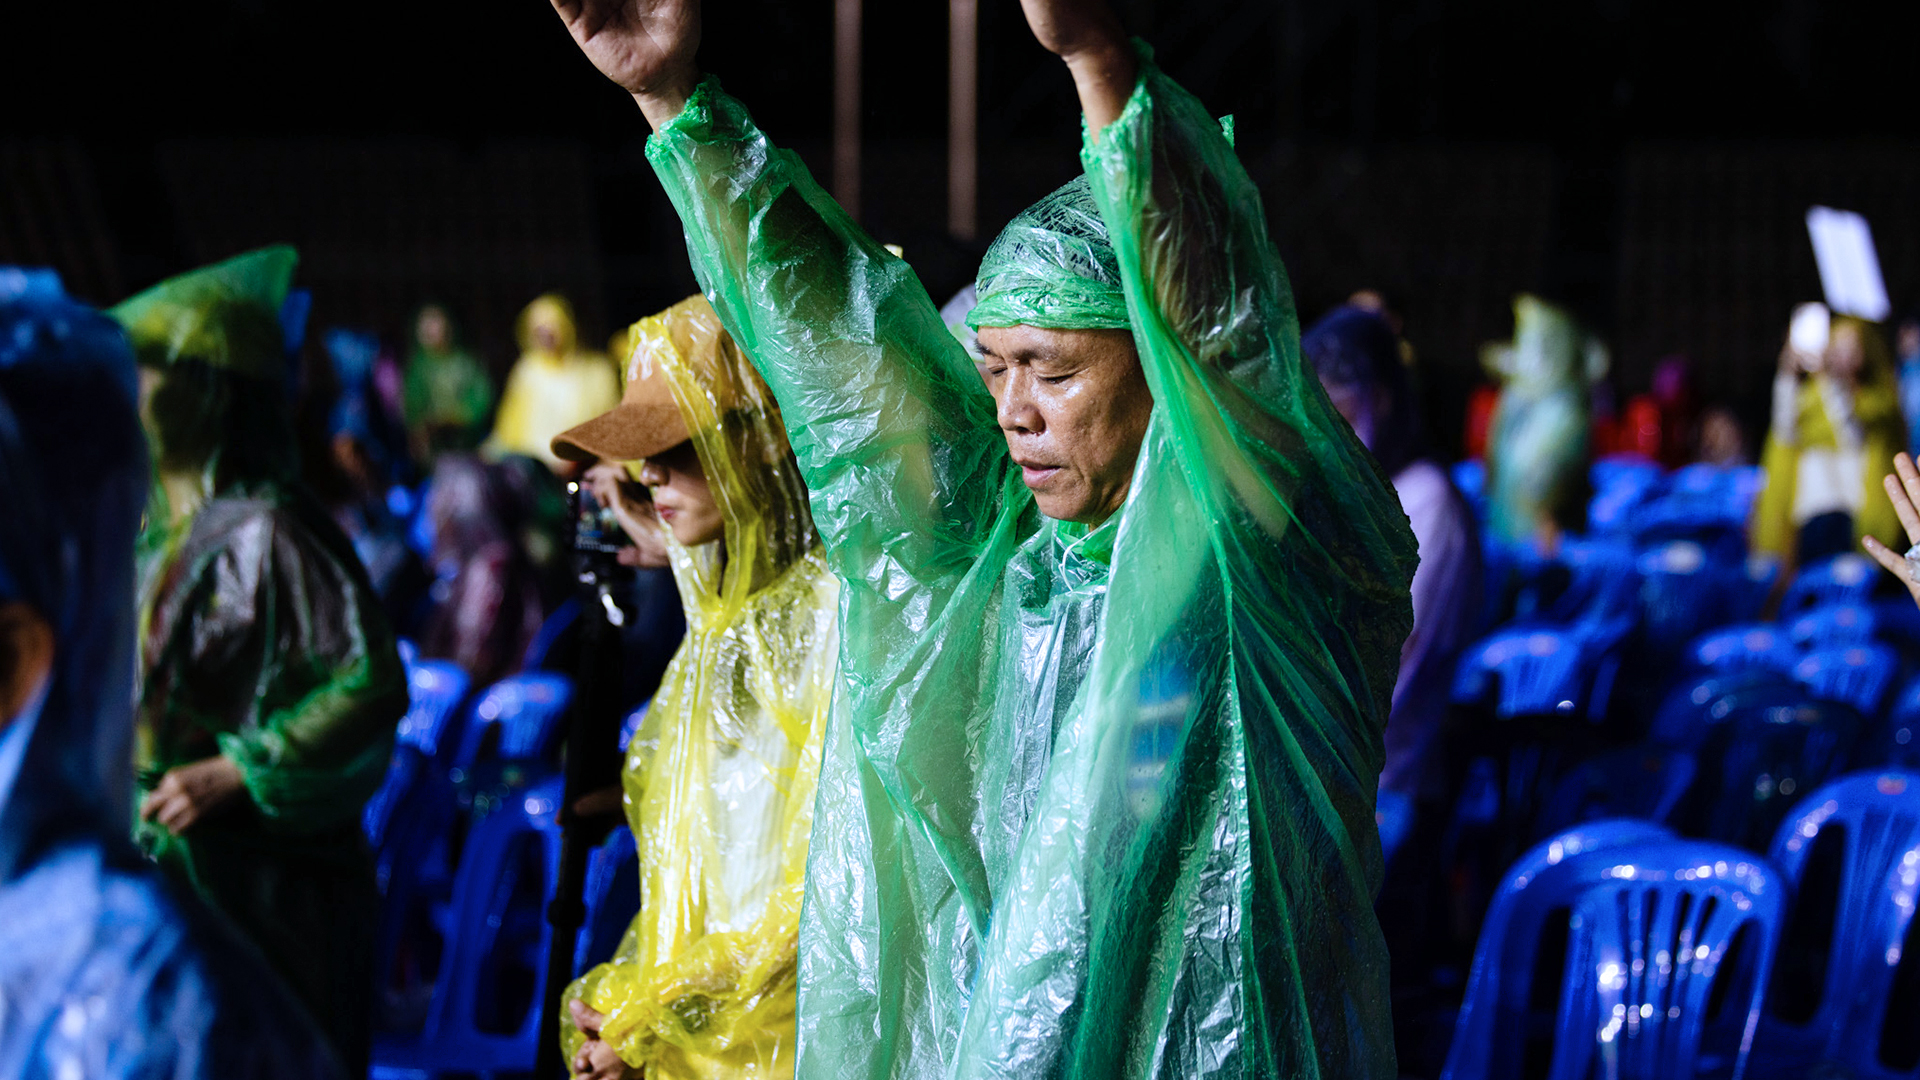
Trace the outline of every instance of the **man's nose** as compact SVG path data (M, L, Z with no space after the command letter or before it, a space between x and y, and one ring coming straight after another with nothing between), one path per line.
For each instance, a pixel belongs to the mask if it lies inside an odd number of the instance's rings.
M1001 429L1012 432L1037 433L1045 428L1044 420L1033 398L1034 376L1024 365L1010 368L997 401L997 421Z

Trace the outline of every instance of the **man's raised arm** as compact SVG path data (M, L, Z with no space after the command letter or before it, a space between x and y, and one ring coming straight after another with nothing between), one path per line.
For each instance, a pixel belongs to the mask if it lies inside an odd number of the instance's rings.
M551 0L578 44L599 69L631 94L655 130L646 152L683 221L694 271L729 331L754 362L777 396L834 567L849 581L871 580L884 594L899 595L901 570L926 585L959 575L997 524L1005 494L1020 490L994 421L991 399L911 270L863 232L813 180L796 156L771 144L743 107L695 68L700 18L697 0Z

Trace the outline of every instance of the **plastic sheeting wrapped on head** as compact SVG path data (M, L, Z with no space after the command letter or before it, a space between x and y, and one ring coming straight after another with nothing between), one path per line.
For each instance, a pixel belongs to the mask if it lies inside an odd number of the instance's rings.
M0 722L0 881L0 1075L12 1077L332 1077L333 1058L276 981L212 914L166 888L126 843L133 625L132 549L150 473L137 417L134 360L115 323L65 297L52 273L0 268L0 507L0 603L23 602L52 626L55 647L51 674L26 712Z
M796 936L823 734L836 666L837 589L821 555L806 495L770 392L702 298L696 296L633 326L638 375L664 371L725 525L723 540L687 549L667 534L668 551L687 615L687 634L629 746L623 779L625 812L640 849L642 906L611 963L597 966L566 992L608 1016L599 1035L627 1061L656 1077L785 1077L793 1073ZM567 1017L562 1040L570 1058L585 1041Z

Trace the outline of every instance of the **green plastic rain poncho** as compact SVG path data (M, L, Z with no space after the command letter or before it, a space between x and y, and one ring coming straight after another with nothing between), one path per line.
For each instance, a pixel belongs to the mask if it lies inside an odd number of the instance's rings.
M1489 528L1495 537L1509 544L1534 540L1546 525L1574 531L1584 530L1590 433L1588 385L1605 375L1608 361L1603 345L1586 333L1566 309L1525 293L1514 300L1515 337L1511 345L1488 349L1483 364L1505 381L1498 404L1490 423L1488 441Z
M642 907L610 963L597 966L566 992L607 1015L600 1037L653 1080L789 1077L793 1072L797 932L823 735L834 684L838 588L819 546L806 495L772 396L703 298L697 296L633 326L635 378L664 373L724 519L724 540L689 549L666 537L688 629L629 748L623 778L625 812L640 851ZM563 1047L570 1060L583 1042L568 1013L563 1015Z
M246 795L175 835L153 823L138 823L135 838L162 866L192 885L246 935L327 1030L351 1076L364 1071L371 1022L372 942L378 900L360 824L363 804L382 782L407 690L393 635L350 545L322 509L290 480L298 463L285 413L284 354L276 316L296 260L290 248L268 248L163 283L111 311L126 328L151 389L146 410L157 470L192 482L190 513L176 514L160 499L150 511L141 576L141 632L135 758L138 803L170 769L223 754L239 768ZM186 500L178 481L162 488Z
M1153 68L1143 49L1142 78L1122 116L1082 149L1092 207L1071 186L1022 218L981 269L979 321L1131 327L1156 402L1126 504L1095 530L1042 519L1008 456L989 394L910 269L870 239L710 80L647 149L685 223L695 273L778 397L842 593L842 676L823 766L801 932L798 1075L805 1078L1259 1076L1393 1077L1386 955L1371 903L1382 873L1373 802L1399 648L1409 628L1413 540L1388 484L1300 360L1290 289L1266 233L1258 192L1201 104ZM1086 238L1088 228L1112 236L1111 256Z

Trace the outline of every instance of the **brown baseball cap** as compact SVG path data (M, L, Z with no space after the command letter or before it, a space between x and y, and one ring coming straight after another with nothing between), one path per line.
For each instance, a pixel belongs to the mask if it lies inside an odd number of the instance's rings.
M597 459L631 461L653 456L691 438L681 410L675 400L663 366L656 363L647 378L638 377L638 363L629 368L629 376L620 402L612 409L553 437L551 444L554 454L563 459L590 463Z

